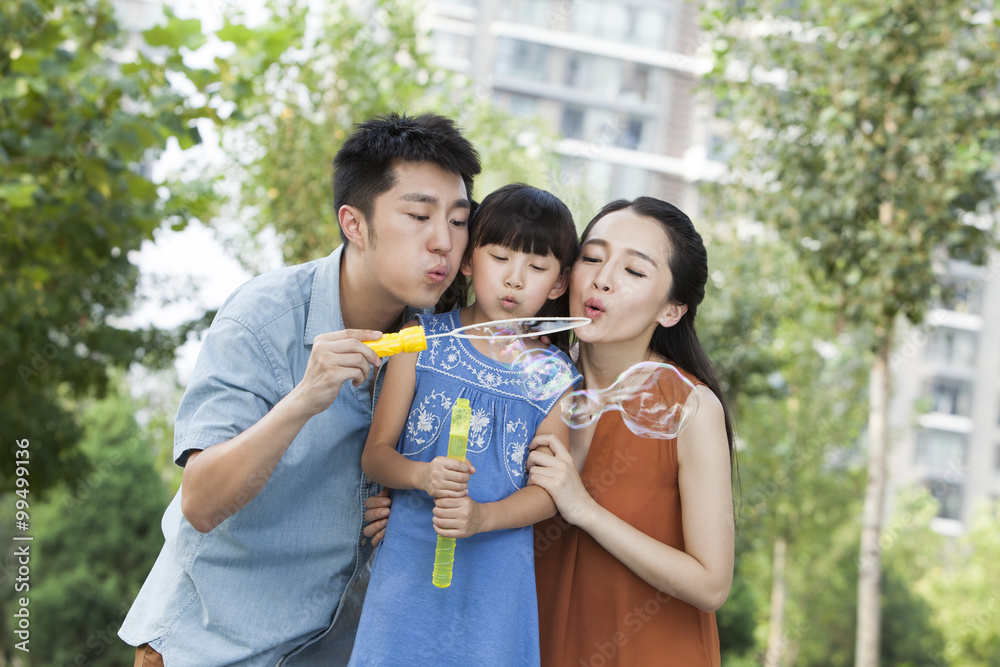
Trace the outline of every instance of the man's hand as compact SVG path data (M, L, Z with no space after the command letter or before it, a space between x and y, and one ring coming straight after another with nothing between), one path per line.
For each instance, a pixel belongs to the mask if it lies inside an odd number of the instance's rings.
M370 539L373 547L377 546L383 540L390 511L391 500L389 496L389 489L383 488L381 492L375 496L371 496L366 499L364 517L366 524L363 529L363 534Z
M309 418L327 409L335 399L344 382L351 381L356 388L368 378L372 367L377 368L382 364L376 353L361 341L376 340L382 336L378 331L349 329L318 335L314 340L306 371L302 379L289 395Z

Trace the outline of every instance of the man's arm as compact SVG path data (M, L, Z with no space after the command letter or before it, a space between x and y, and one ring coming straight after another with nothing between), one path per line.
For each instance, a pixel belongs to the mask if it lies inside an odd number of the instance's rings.
M182 477L182 512L195 529L201 532L208 532L249 503L262 489L287 449L308 420L330 406L344 382L351 381L358 387L368 376L372 366L378 367L381 362L372 349L360 341L378 339L380 332L365 330L345 330L317 336L313 344L305 375L298 385L255 424L230 440L203 450L192 451L187 460Z

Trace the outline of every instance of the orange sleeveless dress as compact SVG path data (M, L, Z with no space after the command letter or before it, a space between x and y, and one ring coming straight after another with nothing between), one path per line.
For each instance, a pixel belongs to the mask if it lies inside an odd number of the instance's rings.
M721 661L716 617L654 589L604 549L588 533L568 524L559 515L535 526L535 554L542 667L583 667L673 665L680 667L719 666ZM681 551L685 548L682 531L676 439L666 440L640 438L629 431L618 412L607 412L599 419L582 472L583 483L598 503L639 530Z

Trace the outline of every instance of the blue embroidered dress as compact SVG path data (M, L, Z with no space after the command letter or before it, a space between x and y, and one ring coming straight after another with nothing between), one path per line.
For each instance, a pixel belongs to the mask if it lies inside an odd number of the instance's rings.
M451 587L436 589L431 580L437 535L432 526L433 499L421 490L395 490L385 538L378 548L350 665L539 665L538 623L534 572L532 527L488 532L457 540ZM444 337L430 340L428 349L418 354L415 392L409 416L398 446L400 452L414 460L426 462L447 454L451 410L457 398L468 398L472 413L466 457L477 468L469 483L469 497L480 503L501 500L525 485L527 447L543 419L556 404L559 395L535 402L523 396L521 374L477 352L467 339ZM418 316L427 334L446 332L461 326L457 311L442 314ZM558 353L573 372L574 385L581 379L569 359Z

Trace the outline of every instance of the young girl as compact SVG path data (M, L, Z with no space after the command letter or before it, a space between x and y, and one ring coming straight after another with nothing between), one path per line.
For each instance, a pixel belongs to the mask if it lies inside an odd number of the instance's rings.
M571 273L569 303L571 315L591 317L592 322L575 330L580 342L578 364L588 389L605 389L624 371L642 361L666 362L680 368L697 387L699 406L690 424L677 438L666 440L644 438L631 433L619 411L606 412L594 426L572 431L569 449L555 435L540 436L533 445L547 444L550 451L534 450L529 457L530 483L550 492L562 517L536 526L536 567L543 665L650 665L719 666L720 654L715 612L729 595L734 563L734 526L731 484L732 430L714 371L696 336L695 317L708 276L706 252L700 236L684 212L665 202L643 196L632 202L619 200L604 207L583 232L580 256Z
M531 525L555 514L552 498L540 487L525 487L528 443L539 433L566 439L569 431L554 408L560 395L536 399L522 392L523 373L491 358L488 341L443 337L429 340L429 348L416 354L395 355L389 363L362 458L362 467L369 477L393 490L393 511L375 560L351 660L351 665L427 664L444 665L538 665L538 626ZM552 311L555 303L564 294L578 247L573 219L565 205L551 194L525 185L508 185L487 196L474 214L470 242L460 271L471 279L476 302L460 310L417 317L428 335L493 320L564 314ZM468 398L472 411L466 462L446 458L451 410L457 398ZM457 537L451 587L436 589L431 580L437 536ZM571 361L553 346L549 347L572 369ZM523 340L527 347L545 347L535 341ZM574 368L572 382L580 380Z

